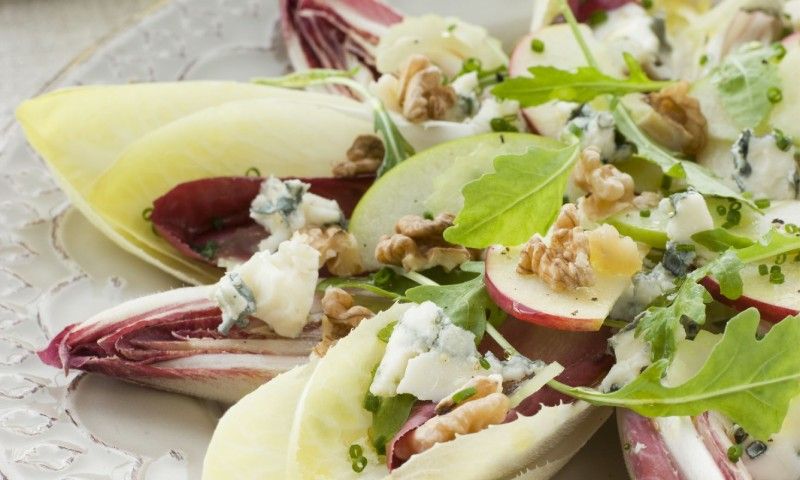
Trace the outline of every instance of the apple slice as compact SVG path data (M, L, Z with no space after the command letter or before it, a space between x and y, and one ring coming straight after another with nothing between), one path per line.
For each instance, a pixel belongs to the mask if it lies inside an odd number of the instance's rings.
M790 256L786 263L780 266L785 279L783 284L774 284L770 282L769 275L760 275L757 264L749 264L740 272L743 283L743 294L735 300L730 300L721 294L718 282L713 277L707 277L700 281L715 299L740 311L752 307L758 309L763 319L772 323L776 323L789 316L800 314L800 262L792 262L794 256Z
M536 276L519 274L516 269L521 247L509 248L494 246L488 250L486 260L486 276L485 280L488 293L495 303L506 312L518 319L556 329L579 331L595 331L599 329L616 301L630 284L630 277L597 273L595 286L583 287L573 291L560 292L553 290L543 281Z
M604 221L617 229L620 234L628 236L635 240L657 248L664 248L668 240L666 229L669 218L667 214L663 211L658 209L652 209L648 216L643 216L639 210L635 209L630 209L611 216Z
M510 77L531 76L528 68L536 66L549 66L564 70L572 70L585 65L584 56L567 23L547 26L522 38L512 53L509 64ZM523 115L531 130L552 138L557 138L566 124L574 107L570 104L552 102L544 105L523 109ZM598 42L589 41L590 49L605 72L613 75L621 72L616 72L605 48ZM534 39L541 40L545 49L538 53L532 49L531 44ZM580 29L583 36L588 39L594 38L591 29L581 24Z

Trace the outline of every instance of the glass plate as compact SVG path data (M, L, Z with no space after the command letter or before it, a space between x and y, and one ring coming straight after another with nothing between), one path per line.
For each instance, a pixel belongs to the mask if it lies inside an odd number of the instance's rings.
M176 286L178 282L115 247L70 206L42 162L25 141L18 126L11 125L0 135L0 480L199 479L205 447L223 408L218 404L138 387L100 376L61 372L41 364L35 354L58 330L126 299ZM254 76L278 75L288 70L276 27L278 12L277 0L197 0L164 2L79 59L46 89L83 84L213 79L246 80ZM530 7L529 0L505 0L499 10L495 1L457 0L440 1L407 0L394 3L411 15L435 11L485 25L509 46L527 30ZM557 478L561 479L626 478L614 426L610 422Z

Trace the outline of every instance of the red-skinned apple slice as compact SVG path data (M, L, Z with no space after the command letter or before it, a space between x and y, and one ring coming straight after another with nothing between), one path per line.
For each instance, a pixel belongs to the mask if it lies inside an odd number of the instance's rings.
M544 282L536 276L520 274L516 271L520 248L507 248L495 246L487 251L485 280L488 293L495 303L507 313L518 319L556 329L579 331L595 331L599 329L616 301L630 284L630 277L597 273L595 286L583 287L573 291L554 291Z

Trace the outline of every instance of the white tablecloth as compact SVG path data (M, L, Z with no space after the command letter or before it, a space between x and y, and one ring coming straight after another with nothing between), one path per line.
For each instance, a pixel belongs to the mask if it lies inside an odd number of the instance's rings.
M160 0L0 0L0 130L10 121L16 104L41 90L44 86L78 55L94 45L101 39L119 29L133 15L154 4Z

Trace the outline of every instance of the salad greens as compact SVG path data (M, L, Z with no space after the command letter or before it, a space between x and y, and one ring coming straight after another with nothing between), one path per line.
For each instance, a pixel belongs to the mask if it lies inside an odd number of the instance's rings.
M482 262L472 262L462 265L462 270L481 272L478 276L465 282L451 285L422 285L409 289L406 293L406 297L414 302L421 303L428 300L434 302L442 308L454 324L474 333L478 341L483 337L487 322L498 325L505 319L506 315L490 298L485 288Z
M320 70L314 69L303 72L297 72L282 77L272 78L258 78L253 80L255 84L287 88L305 88L317 85L340 85L346 87L359 94L372 107L374 118L374 129L383 139L385 150L383 161L377 172L379 177L401 162L414 154L414 149L403 136L380 100L370 93L363 85L352 78L359 70L353 69L348 71L324 69Z
M722 64L713 71L710 78L716 88L723 106L733 121L741 129L758 127L767 116L774 105L768 95L769 90L780 88L780 79L775 61L786 51L770 46L765 46L759 43L745 45L737 51L727 55Z
M524 107L537 106L553 100L558 100L583 103L588 102L601 95L621 95L657 91L673 83L669 81L656 81L649 79L636 60L630 54L624 53L624 59L629 71L628 79L618 79L605 74L595 67L580 67L574 72L562 70L551 66L537 66L529 68L532 77L518 77L507 80L493 88L492 92L497 98L517 100Z
M591 389L570 387L552 380L549 385L558 391L594 404L628 408L647 416L675 416L696 415L709 410L720 411L756 438L766 440L773 434L779 431L791 400L800 393L800 350L796 349L800 341L800 316L790 317L777 324L761 339L757 338L760 315L755 309L748 309L730 320L721 339L696 375L681 385L670 387L663 385L662 380L668 366L668 360L657 360L633 381L616 392L604 394Z
M494 161L495 171L465 185L462 191L465 200L464 207L457 216L453 226L444 231L444 237L447 241L473 248L484 248L493 244L518 245L528 240L533 233L544 233L555 217L561 205L570 171L579 154L579 144L574 143L559 149L530 149L526 154L498 156Z

